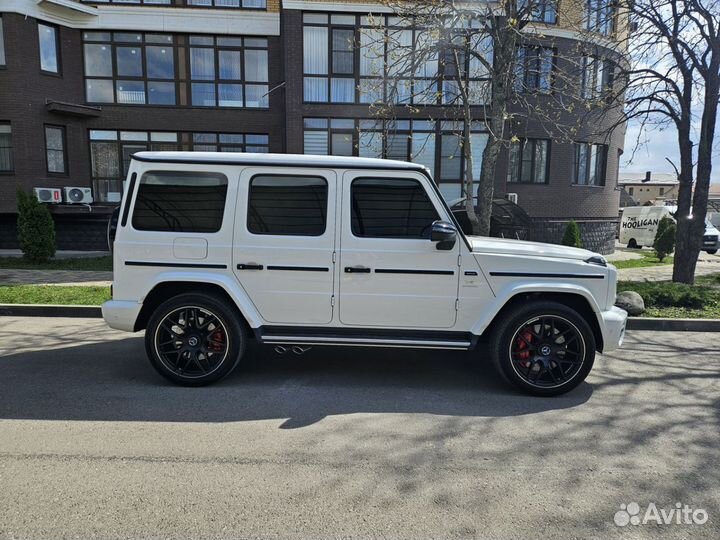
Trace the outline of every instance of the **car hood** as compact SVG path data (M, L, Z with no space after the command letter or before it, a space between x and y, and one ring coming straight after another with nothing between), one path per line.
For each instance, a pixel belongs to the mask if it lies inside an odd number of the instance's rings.
M597 254L587 250L571 247L553 244L498 238L475 236L467 236L468 240L471 244L472 252L477 253L502 254L524 256L559 258L578 260L585 260Z

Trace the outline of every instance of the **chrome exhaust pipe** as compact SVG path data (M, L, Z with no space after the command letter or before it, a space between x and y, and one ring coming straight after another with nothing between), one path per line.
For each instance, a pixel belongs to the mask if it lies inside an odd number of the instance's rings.
M274 352L279 355L283 355L287 353L290 350L286 347L281 345L279 345L274 348Z
M299 356L302 355L311 349L313 347L302 347L298 345L294 345L291 349L293 353Z

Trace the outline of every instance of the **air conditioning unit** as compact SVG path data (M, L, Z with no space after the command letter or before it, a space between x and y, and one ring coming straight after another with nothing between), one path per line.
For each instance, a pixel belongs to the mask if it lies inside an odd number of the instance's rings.
M33 188L33 191L38 201L42 203L57 204L62 202L62 194L61 189L55 188Z
M506 193L505 196L506 199L515 204L518 204L518 194L516 193Z
M69 204L89 204L93 202L92 192L91 188L81 187L64 187L65 202Z

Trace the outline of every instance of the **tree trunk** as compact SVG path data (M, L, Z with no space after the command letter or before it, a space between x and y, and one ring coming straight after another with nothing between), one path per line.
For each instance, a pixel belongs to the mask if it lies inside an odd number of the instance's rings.
M675 218L677 223L676 236L676 242L673 269L673 282L693 283L696 263L699 251L693 250L691 243L690 219L693 183L692 142L690 138L690 132L689 121L678 127L678 138L680 153L680 168L679 173L678 206Z
M480 223L475 208L474 186L473 169L473 162L471 136L471 123L469 105L466 98L465 103L465 113L463 133L463 153L465 161L464 195L465 199L464 204L466 213L470 222L473 235L481 234Z

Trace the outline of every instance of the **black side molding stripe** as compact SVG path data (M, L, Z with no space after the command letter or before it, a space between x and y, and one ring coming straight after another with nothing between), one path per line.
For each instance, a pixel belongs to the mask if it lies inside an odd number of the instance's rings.
M160 262L138 261L125 261L126 266L158 267L179 268L195 268L218 269L227 269L227 265L223 264L195 263L174 263Z
M318 267L296 266L278 266L268 265L267 270L293 271L323 272L329 272L329 268L325 267Z
M388 274L412 274L435 275L454 275L454 270L427 270L405 269L375 269L375 273Z
M527 277L550 278L565 278L588 279L603 279L606 277L601 274L583 274L561 273L537 273L515 272L490 272L490 276L503 277Z

